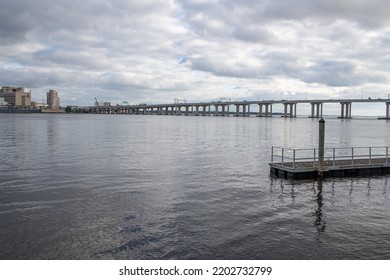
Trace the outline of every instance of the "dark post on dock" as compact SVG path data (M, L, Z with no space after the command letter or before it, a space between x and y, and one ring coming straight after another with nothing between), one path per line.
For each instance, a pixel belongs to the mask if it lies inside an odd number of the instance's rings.
M318 155L318 161L319 159L318 166L318 175L319 177L323 177L324 165L324 153L325 135L325 121L322 117L321 120L319 122L319 136Z

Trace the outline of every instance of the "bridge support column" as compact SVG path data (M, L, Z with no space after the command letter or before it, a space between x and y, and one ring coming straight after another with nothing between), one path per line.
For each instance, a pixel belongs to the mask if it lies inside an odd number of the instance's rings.
M340 103L341 105L341 114L340 118L343 119L348 119L352 118L351 113L351 104L353 103L349 102L342 102Z
M308 117L313 118L322 118L323 112L323 103L321 102L312 102L311 105L311 115Z
M297 105L297 103L283 103L284 107L284 116L285 118L289 117L292 118L296 117ZM290 109L288 114L288 106L290 107L289 110Z
M222 107L222 116L225 116L225 108L226 106L225 105L221 105Z
M196 116L200 115L199 114L199 105L195 105L195 112L193 114Z
M386 118L389 119L390 119L390 102L386 102Z
M258 103L259 107L259 115L257 116L262 117L272 117L272 103ZM265 108L265 113L263 113L263 105Z
M240 105L236 104L235 103L236 108L236 112L235 116L239 117L237 116L239 116L239 111Z
M206 114L207 106L201 106L203 110L202 111L202 115L205 116Z

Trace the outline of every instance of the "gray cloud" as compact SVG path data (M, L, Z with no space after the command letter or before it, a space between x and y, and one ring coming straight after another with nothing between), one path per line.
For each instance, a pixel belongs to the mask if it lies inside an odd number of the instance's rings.
M125 99L159 102L170 102L176 97L192 98L200 100L217 98L228 95L232 97L243 98L256 92L275 92L277 100L281 91L302 93L321 92L325 94L358 92L361 88L379 94L387 88L389 65L388 61L390 7L385 0L360 0L356 1L316 0L239 1L223 0L173 0L115 1L93 0L78 1L68 0L3 0L0 10L0 86L10 84L31 87L38 97L49 87L61 89L64 96L61 100L65 103L91 104L95 93L106 95L115 103Z

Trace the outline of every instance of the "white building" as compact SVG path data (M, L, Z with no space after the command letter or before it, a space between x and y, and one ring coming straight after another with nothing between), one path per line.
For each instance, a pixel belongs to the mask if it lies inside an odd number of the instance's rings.
M0 98L0 106L6 106L8 105L7 101L6 103L4 98Z

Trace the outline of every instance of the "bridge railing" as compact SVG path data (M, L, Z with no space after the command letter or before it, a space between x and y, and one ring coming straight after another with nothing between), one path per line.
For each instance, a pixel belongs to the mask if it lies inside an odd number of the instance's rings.
M389 165L390 163L389 153L390 147L388 146L376 146L372 147L349 147L329 148L325 148L324 155L324 167L349 166L369 165L378 164ZM293 169L299 169L312 168L318 166L319 162L318 155L318 149L314 148L312 149L295 149L272 146L271 151L271 164L275 164L287 167Z

